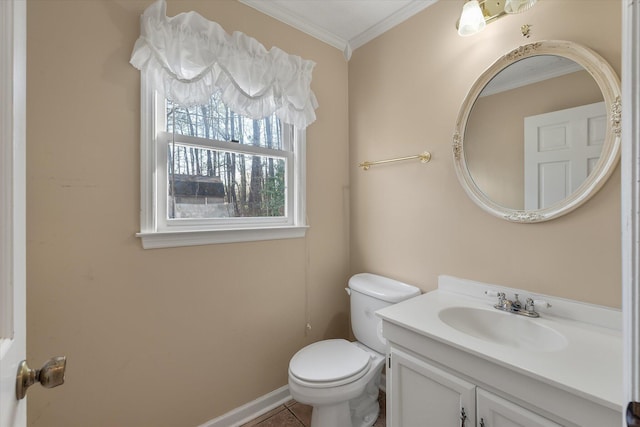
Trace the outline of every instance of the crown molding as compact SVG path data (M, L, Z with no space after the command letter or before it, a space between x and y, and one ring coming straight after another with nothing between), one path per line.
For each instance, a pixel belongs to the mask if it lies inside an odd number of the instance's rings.
M324 28L300 16L273 2L262 0L239 0L240 2L305 33L342 51L346 59L349 61L352 51L358 48L438 1L439 0L413 0L390 15L359 34L347 40Z
M319 26L308 21L296 14L291 12L275 3L262 0L239 0L240 2L301 31L342 51L346 48L348 41Z
M349 40L348 42L353 51L375 38L430 6L436 3L439 0L414 0L409 3L384 19Z

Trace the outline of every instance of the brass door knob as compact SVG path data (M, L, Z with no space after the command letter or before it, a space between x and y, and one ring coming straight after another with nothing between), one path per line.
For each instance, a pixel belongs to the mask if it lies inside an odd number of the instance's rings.
M16 381L16 396L19 401L26 396L27 389L38 381L44 388L53 388L63 384L66 366L66 356L58 356L50 359L38 370L31 369L25 360L19 363Z

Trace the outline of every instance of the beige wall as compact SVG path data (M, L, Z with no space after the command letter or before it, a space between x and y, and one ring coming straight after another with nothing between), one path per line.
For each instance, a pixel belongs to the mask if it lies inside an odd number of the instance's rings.
M192 9L221 24L229 32L238 30L256 38L267 47L275 46L316 62L312 86L319 100L318 121L307 130L308 216L311 227L305 239L150 250L143 250L135 234L139 229L139 72L127 63L139 31L139 16L152 0L28 0L28 178L27 188L28 264L28 357L31 364L38 366L51 356L65 353L69 359L65 386L47 391L37 388L29 391L29 426L55 427L194 427L286 384L288 362L293 353L306 344L323 338L348 336L348 299L343 289L348 275L348 210L345 196L348 185L348 121L347 64L339 51L232 0L169 0L168 16ZM304 335L308 311L314 329Z
M577 210L557 220L538 224L514 224L496 218L484 212L466 196L454 172L451 143L458 110L475 79L500 56L521 44L548 39L570 40L593 48L620 73L620 2L582 0L542 1L525 14L505 17L491 24L480 34L466 38L458 37L454 25L461 9L461 1L441 0L423 12L355 51L349 65L350 170L351 178L351 267L353 272L370 271L387 275L416 285L427 291L437 287L437 275L446 274L616 307L621 304L620 211L620 175L618 169L597 195ZM432 151L433 159L429 164L403 163L377 167L365 172L357 168L358 162L420 153L425 150ZM519 29L522 24L532 24L532 38L523 38Z

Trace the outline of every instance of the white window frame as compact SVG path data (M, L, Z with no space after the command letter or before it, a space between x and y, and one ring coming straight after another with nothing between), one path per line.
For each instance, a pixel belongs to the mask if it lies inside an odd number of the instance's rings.
M306 221L306 155L305 144L306 132L291 126L283 126L283 132L290 128L289 137L283 135L284 141L294 148L280 156L287 159L286 179L287 183L287 217L249 218L233 218L202 220L183 220L167 219L167 176L168 172L167 149L174 136L166 132L164 102L164 96L153 87L151 78L145 72L141 72L141 214L140 218L141 230L135 235L141 238L143 248L148 249L226 243L243 242L304 237L307 228ZM221 141L211 141L208 146L215 149L253 154L273 156L273 152ZM197 140L197 146L203 146L201 139L175 134L175 143L192 144Z

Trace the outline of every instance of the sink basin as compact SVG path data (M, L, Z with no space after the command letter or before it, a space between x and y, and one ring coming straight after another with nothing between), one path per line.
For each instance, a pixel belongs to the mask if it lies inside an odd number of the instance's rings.
M440 320L449 326L461 332L487 342L535 351L546 352L558 351L567 346L567 340L561 333L550 327L540 324L537 320L514 314L500 311L468 307L451 307L442 309L439 313Z

